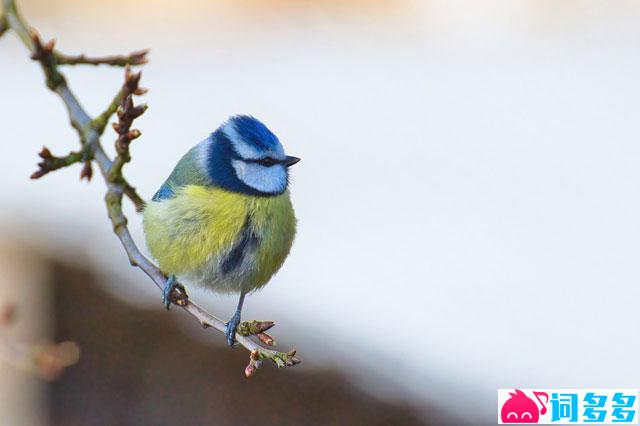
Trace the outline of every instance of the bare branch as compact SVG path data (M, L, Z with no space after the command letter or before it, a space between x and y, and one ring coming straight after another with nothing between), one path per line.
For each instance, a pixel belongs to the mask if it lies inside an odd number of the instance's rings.
M43 147L38 155L42 158L42 162L38 163L39 169L30 176L31 179L38 179L50 172L65 167L72 165L85 159L85 154L82 152L73 152L63 157L57 157L52 155L48 148Z
M31 59L39 61L45 74L47 87L52 90L55 90L58 85L66 84L64 76L58 72L56 65L56 58L53 52L55 44L55 40L51 40L43 45L38 34L35 30L30 30L33 43L33 51L31 55Z
M122 87L113 99L105 111L92 121L92 127L101 134L102 134L110 118L117 110L128 95L142 95L146 93L148 89L140 88L139 85L139 81L141 77L141 73L132 73L128 67L125 70L125 80Z
M88 57L84 54L78 55L68 55L55 51L56 61L58 65L78 65L82 64L91 65L105 65L122 67L147 64L148 60L146 56L148 53L148 49L137 51L127 55L116 55L100 57Z
M116 151L116 156L113 163L107 178L110 181L116 181L121 175L124 164L130 161L131 157L129 151L129 146L132 141L140 136L141 132L136 129L130 129L134 119L143 114L147 107L146 105L134 106L131 94L123 102L121 108L118 112L119 122L113 124L114 129L119 135L115 143Z
M71 123L78 133L84 156L77 158L78 153L60 158L51 156L48 150L41 156L50 170L55 165L85 161L83 175L92 173L87 170L92 160L96 162L107 185L105 201L109 217L114 231L128 256L131 265L136 266L146 273L161 291L165 286L167 279L160 269L142 254L132 238L127 226L127 218L122 211L122 198L127 195L140 211L145 203L122 175L122 167L130 160L129 147L132 140L140 136L140 132L131 128L134 119L140 116L146 109L145 105L134 106L133 95L141 95L147 91L138 87L141 73L131 73L128 67L125 73L125 83L104 112L95 119L91 118L77 100L57 66L65 61L69 62L71 57L62 57L55 51L53 41L43 44L35 31L31 30L19 14L13 0L3 0L4 8L3 22L19 36L23 43L32 53L32 58L39 61L46 78L47 86L59 96L67 109ZM244 372L248 377L253 375L266 359L271 360L278 367L292 366L301 362L295 357L296 351L280 352L260 345L250 337L255 336L267 346L275 345L275 340L264 332L275 325L269 321L249 321L241 324L236 335L236 341L250 352L250 361ZM195 318L204 327L209 327L225 334L226 324L193 302L184 294L175 294L173 302ZM110 117L117 112L119 121L113 125L118 135L116 143L116 158L112 161L106 154L100 142L100 138ZM83 62L77 59L76 63L95 63L85 58ZM137 54L144 59L146 52L142 51Z
M105 128L95 129L93 125L94 120L88 115L66 83L64 75L58 71L53 53L54 42L51 41L43 45L36 31L30 30L29 35L30 45L33 49L31 57L40 63L45 75L47 87L58 94L67 108L71 123L78 133L81 144L86 147L86 162L94 159L99 163L101 170L108 170L111 166L111 161L106 155L100 143L100 138ZM139 212L143 208L144 202L131 185L122 176L122 183L126 189L125 193L131 200ZM81 176L89 178L92 174L91 166L85 163ZM13 3L13 0L5 0L5 2ZM8 21L11 22L11 15L8 15ZM28 28L23 23L22 28ZM105 121L109 119L107 115Z
M124 195L129 198L134 205L137 212L139 213L143 211L146 204L144 200L139 196L135 188L125 181L122 182Z

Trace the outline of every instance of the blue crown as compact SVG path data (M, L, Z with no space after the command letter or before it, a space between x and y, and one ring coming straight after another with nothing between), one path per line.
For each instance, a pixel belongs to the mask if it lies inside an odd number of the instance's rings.
M246 143L254 146L261 151L278 150L281 146L279 139L261 122L252 116L244 115L238 115L230 118L222 127L227 129L227 125L233 127L240 138Z
M279 140L266 126L254 117L242 115L232 117L222 125L210 136L208 144L208 153L205 166L208 174L213 184L227 190L252 195L276 195L283 192L288 183L288 171L281 166L286 165L287 157ZM233 164L238 160L243 161L247 170L252 169L252 176L260 181L273 182L274 174L280 169L279 184L277 189L265 191L249 186L246 182L239 178ZM279 166L261 169L256 167L259 162L265 159L278 162Z

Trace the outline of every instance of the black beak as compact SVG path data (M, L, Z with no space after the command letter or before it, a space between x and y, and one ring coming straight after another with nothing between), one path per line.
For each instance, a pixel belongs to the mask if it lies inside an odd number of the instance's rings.
M289 167L299 162L301 159L297 157L291 156L287 156L285 160L284 161L285 166L288 167Z

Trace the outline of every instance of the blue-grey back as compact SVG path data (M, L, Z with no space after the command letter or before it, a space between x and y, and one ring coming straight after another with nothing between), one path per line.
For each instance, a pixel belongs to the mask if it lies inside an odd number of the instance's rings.
M175 167L170 175L153 197L152 201L159 201L172 198L178 188L189 185L210 185L211 181L203 167L203 158L206 147L207 139L192 148L182 157Z

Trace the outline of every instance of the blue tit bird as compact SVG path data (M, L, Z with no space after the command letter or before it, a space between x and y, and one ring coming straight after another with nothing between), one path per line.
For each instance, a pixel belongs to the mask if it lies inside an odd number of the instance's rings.
M206 139L194 147L183 156L170 175L145 208L143 222L147 245L162 271L168 278L163 294L163 302L168 309L172 292L178 280L224 293L240 293L237 310L226 326L226 341L233 346L236 328L239 324L245 295L264 286L280 268L290 251L296 231L296 220L289 193L289 168L301 159L286 154L278 138L260 121L250 116L233 116Z

